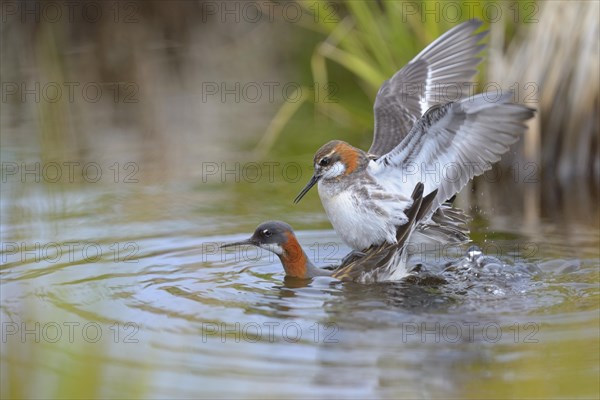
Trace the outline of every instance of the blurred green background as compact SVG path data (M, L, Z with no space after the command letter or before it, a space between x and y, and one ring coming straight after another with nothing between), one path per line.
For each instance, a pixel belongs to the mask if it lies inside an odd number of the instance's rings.
M77 159L97 160L107 154L119 154L125 161L152 160L141 169L150 182L200 176L203 170L190 160L229 161L283 160L301 161L306 169L314 150L331 138L342 138L361 148L369 147L373 123L372 104L379 85L445 30L470 17L481 17L490 33L476 91L499 88L516 90L516 99L539 110L526 136L503 158L502 165L514 182L541 181L540 189L522 194L523 184L517 187L516 205L537 218L555 209L581 209L570 203L573 191L597 198L600 163L598 133L598 55L596 5L592 2L428 2L376 1L271 3L177 2L84 3L74 6L10 1L3 4L2 45L3 102L2 145L23 145L44 162ZM590 215L587 205L580 216Z

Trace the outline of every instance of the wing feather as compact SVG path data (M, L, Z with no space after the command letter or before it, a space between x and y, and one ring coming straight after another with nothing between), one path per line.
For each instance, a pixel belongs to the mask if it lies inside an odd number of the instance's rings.
M392 187L400 193L405 193L418 182L424 182L426 194L438 189L438 192L430 213L463 188L473 177L481 174L490 168L526 130L525 122L534 115L534 110L525 106L511 103L512 93L510 92L499 97L497 101L491 102L487 94L481 94L456 102L435 106L426 113L414 126L400 144L387 154L374 161L370 171L375 178L387 187Z
M476 67L482 59L475 56L486 46L478 43L488 32L473 34L481 25L482 21L470 20L451 29L434 41L405 66L384 82L378 92L374 106L374 116L375 120L374 137L369 153L376 155L382 155L393 149L406 135L427 109L437 104L448 102L448 89L470 81L476 73Z

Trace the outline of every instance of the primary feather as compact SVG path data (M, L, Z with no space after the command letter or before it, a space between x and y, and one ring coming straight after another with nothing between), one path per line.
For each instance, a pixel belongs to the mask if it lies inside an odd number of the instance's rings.
M488 32L473 34L481 25L482 21L470 20L448 31L428 46L405 66L383 83L378 92L374 105L374 117L375 121L373 142L369 150L369 154L382 155L393 149L406 135L423 114L432 106L448 102L457 87L461 92L465 89L462 85L470 81L476 73L476 67L482 59L475 56L486 46L478 43Z
M369 172L381 185L404 194L418 182L423 182L426 194L438 189L436 198L432 205L430 214L449 198L461 190L473 177L481 174L490 168L526 130L525 121L533 116L535 110L511 102L512 92L500 96L496 101L491 101L487 92L460 101L432 107L412 128L406 137L392 150L369 165Z

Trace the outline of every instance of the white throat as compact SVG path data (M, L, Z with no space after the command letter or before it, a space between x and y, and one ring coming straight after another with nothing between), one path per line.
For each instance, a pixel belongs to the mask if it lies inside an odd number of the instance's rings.
M325 171L322 176L323 179L332 179L337 177L341 175L345 172L346 168L344 164L340 161L335 162L330 168Z
M260 244L260 247L264 249L274 253L278 255L282 255L283 253L283 247L275 243L270 243L268 244Z

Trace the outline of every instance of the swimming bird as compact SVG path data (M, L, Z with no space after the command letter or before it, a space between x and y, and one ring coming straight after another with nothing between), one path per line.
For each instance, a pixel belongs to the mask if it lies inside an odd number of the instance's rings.
M383 243L378 246L374 246L363 253L357 254L345 258L340 266L333 270L318 268L313 264L302 248L289 224L281 221L268 221L260 224L250 238L242 241L224 244L221 248L243 245L253 245L270 251L279 256L287 277L308 279L320 276L330 276L341 281L352 281L366 283L389 280L397 280L407 275L406 263L407 253L405 245L414 229L415 224L427 213L435 196L436 192L432 192L429 196L423 197L423 184L418 183L415 187L411 196L411 205L404 211L408 222L398 227L394 243Z

